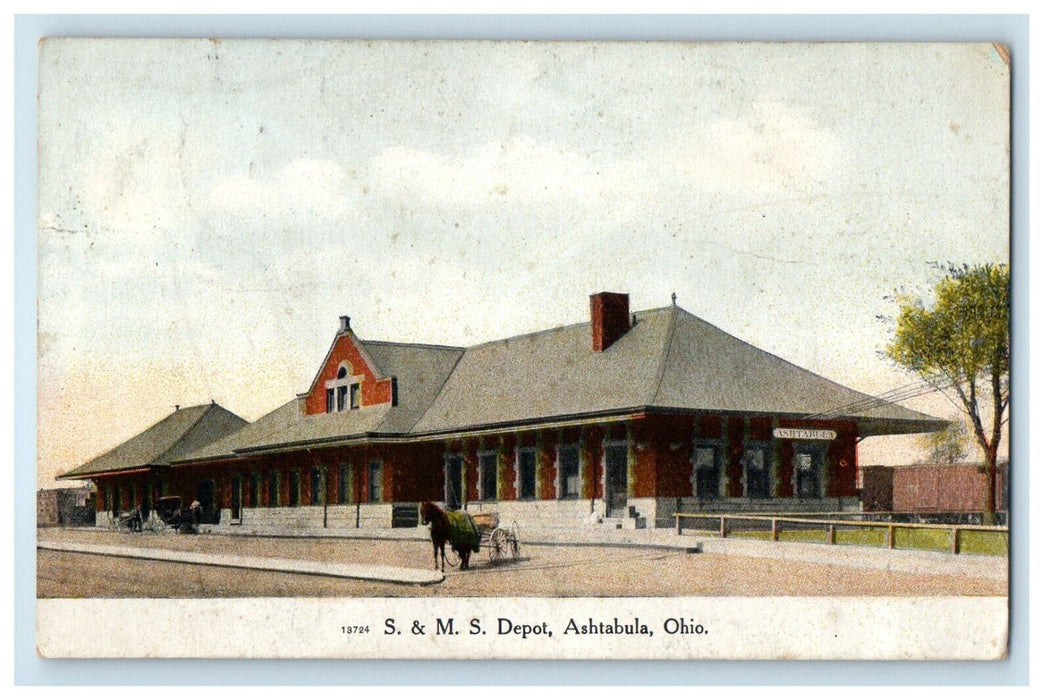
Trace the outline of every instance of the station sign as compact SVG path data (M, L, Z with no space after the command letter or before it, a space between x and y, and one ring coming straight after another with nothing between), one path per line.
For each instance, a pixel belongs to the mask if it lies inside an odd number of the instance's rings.
M836 439L836 432L832 430L818 429L784 428L778 428L773 431L774 438L801 440L807 440L830 441Z

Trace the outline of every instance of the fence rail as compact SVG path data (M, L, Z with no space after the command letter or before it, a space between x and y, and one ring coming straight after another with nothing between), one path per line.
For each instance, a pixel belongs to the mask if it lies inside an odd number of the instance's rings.
M918 549L939 549L933 546L902 547L898 536L902 531L916 533L923 531L946 534L947 549L954 554L961 553L961 533L989 533L998 542L997 535L1003 535L1003 554L1006 554L1006 541L1009 531L1008 527L996 526L956 524L951 525L887 522L880 521L807 518L794 517L790 515L752 514L680 513L675 514L677 534L683 534L683 521L696 520L718 521L718 536L725 539L730 533L734 522L768 523L767 527L759 529L753 528L741 530L751 533L769 532L769 540L780 541L784 532L793 530L814 533L816 527L822 534L821 539L828 544L837 544L837 537L847 531L853 532L883 529L882 546L891 549L897 548ZM979 547L979 553L996 554L1000 551L982 551ZM854 540L850 544L874 544Z
M899 518L896 522L908 522L904 518L918 519L951 516L959 518L965 516L979 519L985 516L984 511L955 511L951 512L940 510L886 511L861 511L857 510L837 511L814 511L743 512L729 513L727 515L749 516L747 517L759 516L785 518L789 517L808 518L830 518L838 516L863 522L873 521L878 522L881 518L890 520ZM1009 511L1000 510L995 513L1003 522L1002 526L1009 526ZM925 525L946 524L950 525L956 524L961 526L975 524L966 522L954 523L947 523L925 522L921 520L918 524ZM696 512L683 513L683 515L700 515Z

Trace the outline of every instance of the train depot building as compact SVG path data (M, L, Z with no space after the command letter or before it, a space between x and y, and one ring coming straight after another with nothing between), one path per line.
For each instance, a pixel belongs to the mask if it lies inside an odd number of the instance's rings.
M675 305L632 314L627 295L606 292L590 296L590 321L464 348L361 340L345 316L308 390L251 424L216 404L181 408L141 434L59 478L91 480L97 487L98 524L107 526L119 513L139 507L149 512L162 496L200 502L205 521L249 528L378 528L416 525L418 503L429 499L455 509L498 511L502 519L548 526L578 527L606 522L627 528L672 526L674 512L828 512L859 508L857 443L866 436L927 432L943 426L943 421L851 390L741 341Z

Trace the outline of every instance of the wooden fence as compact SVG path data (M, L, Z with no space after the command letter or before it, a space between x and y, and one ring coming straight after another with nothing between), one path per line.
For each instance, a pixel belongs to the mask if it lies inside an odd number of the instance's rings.
M960 554L961 533L971 532L982 533L998 533L1004 536L1006 551L1006 540L1009 531L1009 527L957 524L951 525L902 523L867 520L842 520L807 518L766 514L727 514L675 513L677 534L682 534L684 521L697 520L718 521L718 536L724 538L730 535L734 522L769 523L763 528L738 528L738 530L750 534L768 531L770 541L780 541L787 526L796 531L805 530L809 534L817 530L823 534L822 542L833 545L837 543L837 537L844 531L883 530L882 546L893 550L898 542L898 534L903 531L916 532L942 533L946 535L947 550L955 554ZM922 549L930 547L911 547Z

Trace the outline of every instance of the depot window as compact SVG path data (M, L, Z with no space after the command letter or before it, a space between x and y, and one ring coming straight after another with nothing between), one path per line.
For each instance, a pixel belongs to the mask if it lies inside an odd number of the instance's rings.
M289 474L289 506L297 506L301 504L302 493L301 482L301 476L298 470L292 470Z
M249 489L249 507L259 507L261 503L262 478L259 473L251 473L248 483Z
M745 470L746 498L771 498L771 469L770 448L764 443L748 443L745 448L742 459L742 465Z
M560 499L578 499L580 494L580 450L579 445L565 445L558 448L558 482Z
M322 502L322 498L324 487L323 473L321 468L315 467L310 470L310 501L312 505L320 505Z
M361 382L354 382L346 365L341 365L338 370L336 378L326 383L326 412L331 413L340 412L350 409L361 408Z
M351 483L351 468L349 464L340 464L338 470L338 502L342 504L346 504L350 502Z
M479 452L479 492L481 501L494 501L497 497L497 453L493 451Z
M382 499L382 461L373 461L368 464L368 498L370 502L380 502Z
M518 496L519 500L534 500L536 497L536 451L532 448L523 448L518 450L518 473L519 487Z
M269 480L268 502L267 505L271 507L279 506L281 501L280 494L280 474L275 471L270 473Z
M702 442L695 445L692 457L693 473L694 496L704 499L718 498L720 494L720 484L722 473L722 464L723 444L716 442Z

